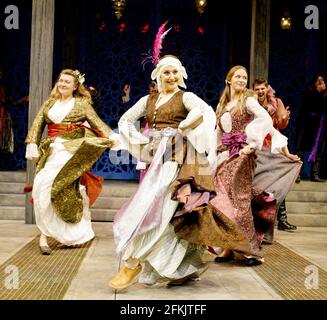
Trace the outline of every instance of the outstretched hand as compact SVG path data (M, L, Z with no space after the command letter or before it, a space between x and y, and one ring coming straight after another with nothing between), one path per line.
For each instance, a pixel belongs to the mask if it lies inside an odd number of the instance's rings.
M293 154L287 153L289 154L284 154L287 158L294 162L300 161L302 159L298 156Z
M285 145L282 149L282 152L284 155L285 156L289 159L294 162L300 161L301 160L300 157L299 157L296 155L291 154L289 151L288 147L286 146Z

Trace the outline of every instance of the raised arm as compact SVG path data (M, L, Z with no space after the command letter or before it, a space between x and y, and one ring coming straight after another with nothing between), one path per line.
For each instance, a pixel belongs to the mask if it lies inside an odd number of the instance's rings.
M246 105L248 112L254 115L254 119L247 126L245 130L247 138L248 147L261 150L265 138L269 133L272 138L272 142L271 153L283 153L282 150L283 147L287 146L287 137L283 135L279 132L273 127L273 123L271 118L267 111L261 106L255 98L249 97L246 102Z
M124 140L129 144L139 145L141 144L145 144L149 143L149 139L138 131L134 123L142 117L146 115L146 105L148 97L147 95L139 100L128 110L124 113L118 123L119 131Z

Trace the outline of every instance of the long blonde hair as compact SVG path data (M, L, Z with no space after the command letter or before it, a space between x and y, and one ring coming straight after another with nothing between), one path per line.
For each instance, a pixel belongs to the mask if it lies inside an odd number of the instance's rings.
M73 76L75 84L77 88L74 90L73 95L76 99L76 97L87 99L85 100L89 103L92 104L92 100L90 92L86 89L84 85L78 81L78 79L76 75L76 71L75 71L71 69L63 69L60 73L56 82L56 83L51 92L48 100L57 100L61 98L61 94L59 93L58 86L58 82L62 74Z
M219 101L216 112L217 116L220 116L222 112L226 106L231 100L231 91L230 82L236 71L240 70L240 69L245 71L248 75L247 69L244 67L240 65L236 65L229 70L227 74L225 82L226 84L222 94ZM243 105L246 98L251 96L255 96L255 93L251 90L245 88L243 92L241 94L238 101L236 106L233 110L232 113L243 113Z

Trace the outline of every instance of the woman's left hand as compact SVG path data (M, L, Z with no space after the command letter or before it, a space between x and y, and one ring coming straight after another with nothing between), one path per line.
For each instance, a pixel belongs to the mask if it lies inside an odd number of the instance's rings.
M255 149L251 147L248 145L244 147L239 151L239 155L245 154L247 155L253 153Z
M284 154L287 158L294 162L300 161L302 159L296 155L295 155L288 153L286 154Z

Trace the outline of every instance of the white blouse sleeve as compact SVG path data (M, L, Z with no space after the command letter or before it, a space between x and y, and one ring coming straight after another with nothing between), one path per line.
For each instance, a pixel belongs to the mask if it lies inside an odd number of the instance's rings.
M215 134L216 116L211 106L210 106L204 101L193 93L189 92L185 92L183 95L183 103L185 107L189 112L186 118L180 123L179 128L183 129L188 127L201 118L202 118L202 122L193 129L188 132L187 135L188 140L189 140L198 152L202 153L206 152L207 154L210 152L212 144L213 144L212 140L215 139Z
M246 101L246 106L249 113L254 115L254 119L246 127L245 131L247 138L247 142L250 147L261 150L265 138L269 133L272 138L272 142L271 153L281 153L281 149L285 146L287 146L287 138L279 132L273 127L273 123L272 119L266 110L260 105L256 99L252 97L248 97Z
M283 153L282 148L288 145L288 138L282 134L277 130L275 128L271 128L273 129L269 132L272 138L271 143L271 152L274 153Z
M183 129L189 126L201 118L206 108L209 107L204 101L193 93L189 92L185 92L183 95L183 103L185 107L189 112L186 118L180 123L179 128Z
M32 160L32 158L38 158L40 156L39 153L37 144L30 143L32 144L27 144L26 147L26 152L25 157L30 160Z
M118 123L119 132L122 137L127 140L128 143L137 145L138 144L145 144L149 143L149 139L138 131L134 123L142 117L146 115L146 106L148 95L143 97L137 102L128 110L123 114Z

